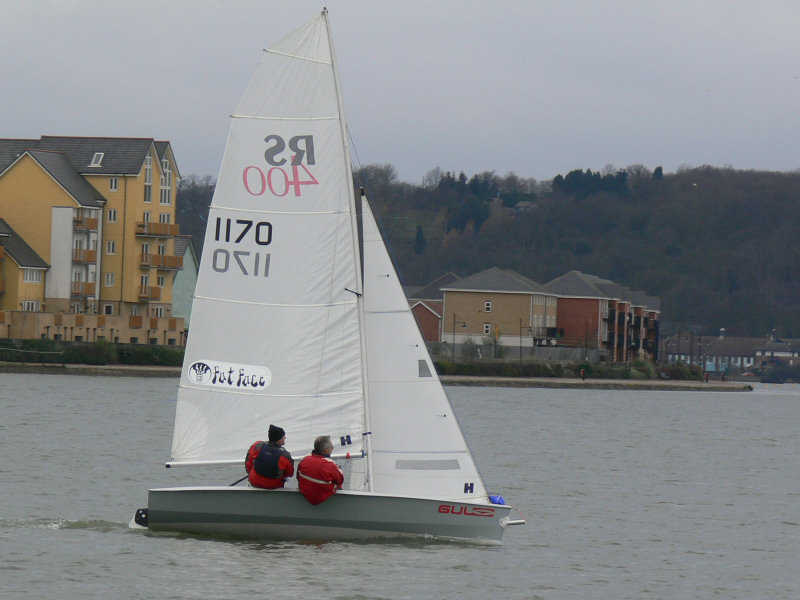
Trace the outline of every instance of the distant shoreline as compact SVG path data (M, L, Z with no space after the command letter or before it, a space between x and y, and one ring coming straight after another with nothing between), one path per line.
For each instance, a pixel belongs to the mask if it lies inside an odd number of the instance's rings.
M682 391L744 392L753 390L752 384L746 382L724 381L711 381L707 383L702 381L670 380L595 379L589 378L585 380L577 378L534 378L455 376L439 376L444 385L457 386L510 387L527 387L550 388L627 390Z
M586 389L637 390L676 391L727 391L734 392L753 391L751 383L731 381L712 381L708 382L676 380L589 379L583 380L576 378L528 378L477 376L450 376L440 376L441 383L448 386L505 387L569 388ZM0 373L85 375L93 376L158 377L180 377L182 367L168 366L112 365L81 365L0 363Z

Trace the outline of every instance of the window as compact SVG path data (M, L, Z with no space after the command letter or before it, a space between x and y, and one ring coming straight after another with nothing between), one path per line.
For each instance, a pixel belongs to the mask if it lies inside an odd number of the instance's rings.
M151 212L149 211L144 211L143 217L143 221L148 224L151 220Z
M165 282L165 278L163 275L159 275L157 278L157 284L159 287L163 287Z
M491 335L491 324L489 323L484 323L483 326L483 331L485 335Z
M104 153L100 152L96 152L91 160L90 167L100 167L104 156Z
M164 317L164 307L162 306L158 306L154 308L155 316L157 317Z
M108 315L113 315L113 305L111 304L104 304L103 307L103 314Z
M112 223L116 223L117 221L117 210L112 208L109 208L107 214L107 222Z
M147 287L149 283L149 275L145 274L141 276L141 286L143 287Z
M161 161L162 173L160 183L160 204L171 205L171 172L168 160L165 159Z
M106 254L109 255L114 255L116 251L116 242L112 240L110 240L106 242Z
M158 247L158 254L164 256L162 255L166 255L166 244L159 244Z
M77 302L71 304L71 310L73 313L78 314L82 312L82 307L81 303Z
M170 223L171 219L171 215L168 213L160 213L159 218L159 222L167 224Z
M490 301L486 301L484 304L484 311L487 312L487 313L492 311L492 302Z
M130 315L134 316L138 316L139 314L139 305L137 304L133 304L135 305L131 305Z
M104 275L104 286L107 287L113 287L114 285L114 273L112 272L106 272ZM111 313L107 313L105 314L109 314ZM111 305L106 305L109 306Z
M145 242L146 243L142 243L141 252L141 254L146 255L150 253L149 243Z
M40 309L40 301L27 300L23 300L21 303L22 311L34 312L38 312Z
M42 271L38 269L23 268L23 281L27 283L41 283L42 279Z
M110 177L109 180L109 190L112 191L117 191L118 189L118 178L116 177Z
M145 176L144 187L145 185L144 194L144 202L148 203L151 202L152 186L152 157L148 155L145 159Z

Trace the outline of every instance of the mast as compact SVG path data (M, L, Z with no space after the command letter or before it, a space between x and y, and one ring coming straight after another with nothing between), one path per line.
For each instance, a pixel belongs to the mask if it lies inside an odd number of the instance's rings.
M328 16L327 8L323 8L322 13L326 27L339 114L340 136L343 151L344 163L343 168L346 175L352 234L353 251L355 259L354 264L356 279L356 290L360 336L360 347L365 429L364 446L366 453L368 491L373 492L373 484L370 413L368 397L367 356L365 336L365 321L363 297L363 278L359 229L358 225L356 201L352 177L352 169L349 152L345 114L337 63Z

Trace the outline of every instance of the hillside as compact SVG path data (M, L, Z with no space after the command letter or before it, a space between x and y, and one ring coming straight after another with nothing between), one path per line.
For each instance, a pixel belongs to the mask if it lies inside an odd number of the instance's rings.
M673 327L692 327L711 335L724 326L730 335L762 336L774 329L779 336L800 337L800 174L746 171L703 167L667 174L637 166L615 172L573 171L548 183L486 173L472 176L432 171L421 186L397 182L391 165L367 166L355 173L356 183L364 186L384 231L403 282L422 285L449 270L464 276L492 266L510 268L542 284L574 268L662 297L663 321ZM183 183L178 193L178 219L184 233L201 234L214 183L207 179Z

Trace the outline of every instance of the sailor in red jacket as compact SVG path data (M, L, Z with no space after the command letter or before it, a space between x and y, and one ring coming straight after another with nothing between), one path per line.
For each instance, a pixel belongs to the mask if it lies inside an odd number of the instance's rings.
M270 489L282 488L286 479L294 475L294 462L289 452L283 448L286 438L284 429L271 424L268 433L269 442L257 441L250 448L246 456L245 466L250 484L256 487Z
M314 443L314 450L312 454L303 458L299 464L297 473L299 490L313 506L324 501L334 494L337 489L341 489L344 479L343 473L333 460L329 458L333 449L333 445L329 436L319 436Z

